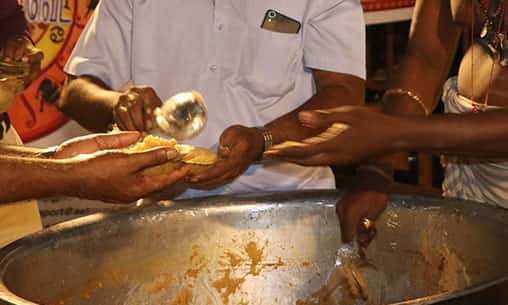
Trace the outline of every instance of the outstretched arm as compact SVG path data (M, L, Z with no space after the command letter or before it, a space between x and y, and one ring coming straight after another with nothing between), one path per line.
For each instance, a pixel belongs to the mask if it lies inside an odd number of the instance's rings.
M189 168L185 166L170 172L155 176L147 176L142 173L144 169L165 163L177 157L177 152L171 148L157 148L143 152L137 152L133 153L120 150L137 141L140 135L134 132L110 134L97 134L70 140L58 146L51 157L41 155L39 149L23 149L12 146L0 146L0 183L1 187L0 198L0 204L5 203L59 194L91 199L96 199L113 202L130 202L173 185L184 178Z

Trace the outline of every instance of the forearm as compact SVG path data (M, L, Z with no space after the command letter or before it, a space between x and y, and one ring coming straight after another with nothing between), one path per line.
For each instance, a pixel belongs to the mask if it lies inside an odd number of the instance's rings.
M300 107L273 121L267 125L271 132L273 137L273 143L277 144L288 140L297 141L317 135L323 131L310 128L304 127L298 118L298 113L302 111L334 108L343 105L358 105L364 103L364 96L365 82L361 79L350 75L344 77L341 82L326 83L321 86L317 85L317 93Z
M0 144L0 156L24 157L31 158L37 158L41 156L48 149L42 149L24 146L20 145L16 145Z
M58 161L15 157L2 155L0 158L0 181L0 204L19 201L28 199L39 198L59 194L66 194L70 193L72 180L68 172L72 172L65 163Z
M400 137L400 141L393 143L393 148L397 150L412 151L429 151L439 153L449 153L463 155L471 155L489 157L508 157L508 111L508 110L496 110L478 114L471 113L467 114L447 114L437 115L426 118L401 118Z
M103 132L107 131L113 120L112 112L116 102L121 93L116 91L110 90L103 82L96 78L87 76L81 77L69 77L62 93L62 97L57 104L58 108L85 128L93 132Z
M442 86L448 76L460 38L463 29L453 21L450 6L450 1L431 1L417 0L415 7L415 11L412 22L407 52L400 64L400 68L389 87L410 91L420 99L430 114L439 101L442 90ZM384 99L383 111L389 114L412 115L423 115L424 112L421 105L406 94L388 94Z

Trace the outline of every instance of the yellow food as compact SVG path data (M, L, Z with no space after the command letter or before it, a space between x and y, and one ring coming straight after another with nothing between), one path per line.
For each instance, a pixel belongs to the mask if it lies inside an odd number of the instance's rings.
M177 144L176 139L164 139L156 136L148 135L142 141L138 143L129 150L134 151L144 151L152 148L168 146L173 148L179 152L180 158L177 160L173 161L154 167L144 170L145 175L156 175L166 173L177 168L183 163L192 165L191 171L195 172L204 170L215 163L218 159L216 154L207 149L183 144Z
M174 147L177 143L178 142L174 139L165 139L158 137L150 135L144 137L143 141L139 142L133 147L130 149L133 151L142 151L150 149L155 147L168 146Z
M176 144L176 148L182 156L182 162L189 164L204 165L211 165L216 162L218 158L216 154L208 150L208 149L196 147L185 153L184 154L180 148Z

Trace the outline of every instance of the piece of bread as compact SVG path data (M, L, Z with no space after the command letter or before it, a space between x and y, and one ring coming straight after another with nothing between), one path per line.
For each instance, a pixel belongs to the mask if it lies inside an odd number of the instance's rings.
M158 175L166 173L176 169L180 167L184 164L191 164L191 173L198 173L210 167L218 160L218 156L214 153L206 148L196 147L190 145L180 144L179 145L175 139L165 139L151 135L147 135L144 139L133 146L130 150L133 151L142 151L157 147L169 146L175 148L179 153L180 157L174 161L171 161L164 164L146 169L142 172L146 175Z

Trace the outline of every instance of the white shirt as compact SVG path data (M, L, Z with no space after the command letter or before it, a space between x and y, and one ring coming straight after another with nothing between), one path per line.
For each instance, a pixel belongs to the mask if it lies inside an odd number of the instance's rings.
M65 68L66 72L73 75L92 75L101 79L114 90L121 90L129 80L136 86L152 86L163 101L176 93L195 89L202 93L209 108L209 120L206 129L189 143L215 150L222 131L230 125L261 126L299 107L315 94L314 82L311 69L339 72L365 78L365 27L360 0L128 0L102 0L84 31ZM224 188L202 194L216 194L249 191L315 188L334 188L333 174L328 167L307 167L273 162L251 166L245 174ZM302 23L301 31L294 34L271 32L260 27L266 13L270 8Z

